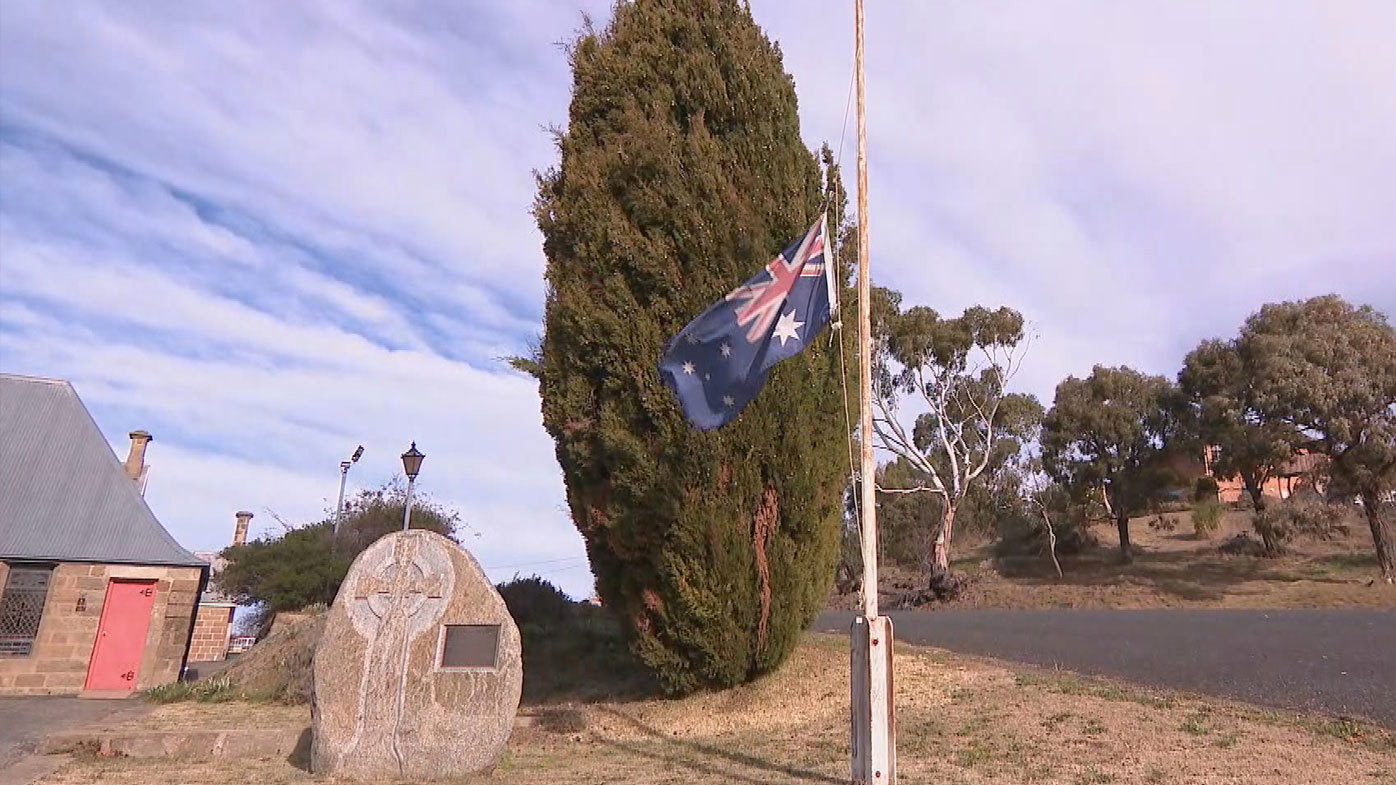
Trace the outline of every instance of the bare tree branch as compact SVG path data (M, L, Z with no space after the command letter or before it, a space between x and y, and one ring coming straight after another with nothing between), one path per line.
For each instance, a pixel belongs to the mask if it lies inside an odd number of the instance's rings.
M877 492L892 494L909 494L921 492L928 492L942 495L945 495L943 490L923 485L918 485L917 487L904 489L895 489L887 488L877 485L875 488Z

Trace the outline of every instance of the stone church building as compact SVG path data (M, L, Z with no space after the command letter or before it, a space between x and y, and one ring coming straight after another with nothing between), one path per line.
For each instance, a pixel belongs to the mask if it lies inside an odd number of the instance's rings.
M33 694L121 695L178 680L190 650L196 606L208 577L208 565L180 546L157 520L142 498L146 476L145 453L152 436L142 430L131 433L130 452L123 466L70 384L64 381L0 374L0 695Z

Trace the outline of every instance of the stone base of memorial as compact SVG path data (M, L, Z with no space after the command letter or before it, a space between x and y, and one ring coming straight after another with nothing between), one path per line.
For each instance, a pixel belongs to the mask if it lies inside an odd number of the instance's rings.
M445 779L489 769L497 762L509 737L520 700L522 671L519 632L503 601L472 556L453 541L426 529L391 533L368 547L353 563L330 612L314 660L312 771L359 779L392 778Z

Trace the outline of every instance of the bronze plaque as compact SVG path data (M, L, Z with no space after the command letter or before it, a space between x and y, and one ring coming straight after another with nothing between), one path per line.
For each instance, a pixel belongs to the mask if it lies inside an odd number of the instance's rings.
M482 625L445 625L440 664L441 668L497 668L498 648L500 625L494 624Z

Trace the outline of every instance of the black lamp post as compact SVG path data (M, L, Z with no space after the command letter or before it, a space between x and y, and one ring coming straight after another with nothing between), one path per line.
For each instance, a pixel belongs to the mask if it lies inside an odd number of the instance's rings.
M414 441L407 452L401 455L405 473L408 478L408 483L404 515L403 530L409 529L413 494L415 482L425 455L417 449Z

